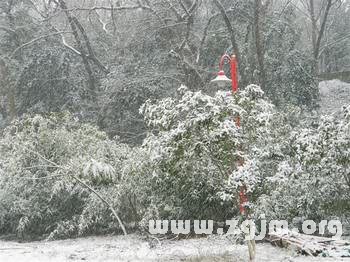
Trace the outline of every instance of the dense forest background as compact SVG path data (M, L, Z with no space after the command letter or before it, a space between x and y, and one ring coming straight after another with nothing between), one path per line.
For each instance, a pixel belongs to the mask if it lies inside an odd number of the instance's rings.
M349 34L349 1L281 1L92 1L63 1L5 0L0 4L1 64L1 111L2 125L26 113L41 113L68 110L83 120L97 125L111 136L118 135L125 143L140 143L145 136L145 127L143 119L138 112L139 107L149 98L155 99L173 95L180 84L184 84L192 90L207 90L209 81L216 72L219 57L226 51L237 54L242 87L251 83L259 84L270 99L277 105L282 106L286 103L302 106L314 106L318 96L317 77L320 73L347 71L350 65Z
M349 108L340 109L339 116L320 117L317 113L319 102L318 84L326 74L350 71L350 0L344 0L106 0L1 0L0 5L0 124L2 136L0 146L0 232L25 237L49 236L54 238L111 231L121 227L114 219L141 224L152 218L198 218L223 219L237 215L236 200L238 181L249 185L250 197L257 210L264 210L271 218L300 216L318 219L333 216L348 219L350 178L349 169ZM210 81L217 74L219 57L225 53L234 54L238 58L241 94L233 98L223 98L220 94L212 95ZM242 115L242 131L226 122L224 117ZM244 169L231 169L242 155L247 163Z

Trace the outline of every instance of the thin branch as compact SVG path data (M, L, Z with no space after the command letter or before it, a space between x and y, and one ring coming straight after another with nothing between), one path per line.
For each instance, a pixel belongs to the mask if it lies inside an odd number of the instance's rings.
M190 16L190 13L185 6L182 1L183 0L178 0L179 3L182 8L185 12L188 17Z
M16 31L10 28L2 26L0 26L0 30L3 30L9 33L15 34L16 32Z
M197 55L196 63L199 63L200 56L201 56L208 33L208 31L213 20L221 14L218 13L213 15L209 18L209 19L204 29L203 35L201 40Z
M298 4L293 3L293 1L291 1L290 4L293 5L294 9L295 8L308 19L311 20L310 15L310 14L306 12L297 5ZM301 2L303 5L304 7L305 5L305 4L302 0ZM308 10L310 9L306 8L304 9Z
M74 53L80 56L81 56L81 52L80 52L76 49L67 43L65 38L63 34L61 34L62 41L63 45Z
M173 50L172 49L169 53L170 56L175 58L179 60L183 63L183 65L192 70L196 75L200 81L201 85L205 86L205 83L201 75L195 66L193 65L189 62L182 56L180 54Z
M57 166L51 165L37 165L33 166L26 167L23 169L31 170L29 169L42 168L57 168Z
M218 9L219 9L225 23L228 31L230 35L230 38L232 46L233 49L238 63L240 63L241 59L241 57L237 41L235 36L236 34L234 29L229 18L225 9L221 2L218 0L213 0ZM244 71L243 69L239 70L239 71L243 80L244 78L245 80Z
M104 33L109 34L108 29L107 31L107 27L108 23L105 23L101 18L101 17L97 11L96 9L95 11L97 18L97 20L101 23L102 27L102 29L106 32Z
M325 50L325 49L329 47L337 44L341 42L350 38L350 34L348 34L334 41L323 46L324 47L320 50L320 54L318 55L322 55Z
M37 6L33 1L29 0L28 1L31 5L32 6L34 11L40 15L41 17L46 18L47 18L47 15L41 12Z
M117 29L116 22L114 16L114 10L113 1L111 0L109 0L110 5L111 9L110 12L111 12L110 16L111 14L111 18L113 26L113 33L115 36Z
M178 21L183 21L184 19L182 15L180 14L179 13L176 8L172 5L171 1L167 0L168 5L169 5L171 10L175 15Z
M180 22L172 24L166 25L158 28L161 29L170 28L175 27L180 25L184 25L188 23L185 21L181 21L183 22Z
M122 221L121 220L118 215L117 213L110 203L95 190L83 181L77 177L73 175L70 175L71 177L77 181L82 185L88 189L98 197L101 201L107 205L107 206L111 211L117 220L125 236L127 235L127 233Z
M156 16L159 21L160 19L160 22L165 23L164 21L158 14L154 9L149 6L143 5L142 5L139 0L139 4L138 5L128 6L120 6L116 7L112 5L110 6L96 6L89 8L80 8L76 7L76 8L65 9L64 11L70 12L81 11L86 11L90 12L98 10L112 11L118 11L133 10L137 10L141 9L149 11Z
M191 13L192 14L195 10L197 7L198 6L202 3L199 3L198 5L198 0L195 0L192 5L189 9L189 13Z
M132 6L122 6L116 7L100 6L96 6L89 8L78 7L74 8L66 9L65 11L73 12L76 11L86 11L90 12L98 10L102 10L111 11L111 10L116 11L131 10L144 9L144 6L136 5Z
M61 31L59 32L52 33L42 36L38 37L24 44L23 44L15 49L10 56L10 58L14 58L13 57L17 52L26 47L32 45L41 40L52 36L58 35L67 34L67 33L72 34L72 31Z
M183 51L182 50L185 46L187 42L188 44L188 40L190 36L192 21L193 21L192 19L192 15L190 14L187 20L186 25L186 33L184 38L182 42L177 50L177 52Z
M125 228L122 222L117 213L110 203L99 193L86 183L82 180L76 176L72 174L70 174L70 169L66 167L62 166L61 166L50 160L46 158L39 153L28 148L24 147L24 149L36 155L46 162L50 164L52 166L61 169L69 171L68 175L93 193L94 194L109 208L117 220L124 234L124 235L128 235Z
M85 57L90 60L91 60L96 63L96 65L106 73L110 72L109 71L106 67L102 65L102 64L94 55L86 54L85 53ZM62 41L63 45L75 54L81 56L82 56L82 53L67 43L67 42L63 34L61 34ZM56 30L55 27L54 29ZM90 48L91 50L91 47Z
M155 16L161 23L165 25L167 24L165 20L166 19L164 19L159 15L157 11L152 8L149 1L145 1L147 2L147 5L143 5L140 0L138 0L139 5L143 8L141 9L147 10Z
M80 31L84 39L86 47L87 47L88 51L87 58L91 60L106 74L110 73L109 69L104 66L95 55L95 54L92 48L88 37L86 32L84 28L81 24L76 17L72 17L73 20Z

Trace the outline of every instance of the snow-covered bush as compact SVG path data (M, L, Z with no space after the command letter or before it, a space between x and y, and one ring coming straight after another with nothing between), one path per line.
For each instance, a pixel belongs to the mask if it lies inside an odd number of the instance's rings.
M317 122L317 126L299 127L292 129L289 136L284 144L279 143L284 149L276 170L268 179L266 186L268 193L260 196L257 205L259 212L264 213L272 219L277 218L291 219L297 217L317 220L328 219L331 217L344 217L350 214L350 142L350 106L343 109L342 114L338 115L324 116Z
M88 233L96 233L103 229L116 227L117 223L110 214L110 210L85 186L76 179L95 189L102 196L112 204L117 211L123 210L120 216L126 219L132 219L130 209L122 208L123 205L130 207L129 203L122 202L123 191L119 190L124 181L123 174L125 163L132 151L128 146L120 144L113 140L108 139L105 133L90 125L81 123L69 114L64 113L45 116L26 117L14 123L5 130L0 142L0 233L16 234L22 237L51 234L52 238Z
M197 92L188 91L183 85L178 91L178 97L164 99L154 104L147 102L141 109L151 133L144 142L143 147L149 151L150 159L153 173L149 181L153 194L155 203L159 210L159 215L164 218L224 219L237 212L236 196L237 188L227 186L227 182L232 173L240 172L237 168L237 163L242 160L251 164L246 166L253 168L255 164L250 161L248 153L254 149L257 142L267 136L269 129L269 121L273 114L273 106L263 99L263 93L258 86L252 85L235 95L225 92L219 92L213 97ZM254 173L248 178L252 181L251 185L258 182L258 174ZM237 182L249 182L241 175ZM238 115L241 120L241 127L236 124Z
M259 87L252 85L232 96L220 91L213 97L197 92L190 92L184 87L179 88L179 97L164 99L155 104L149 102L145 104L142 110L151 133L142 146L149 152L153 173L149 181L152 192L154 206L158 207L158 216L165 218L197 218L224 219L237 212L238 189L243 185L247 187L251 204L257 215L264 213L267 219L292 219L298 217L319 220L343 215L350 211L349 204L349 118L350 108L344 108L342 117L332 116L316 117L312 114L302 112L298 107L289 107L282 111L276 111L270 103L263 99L263 95ZM235 126L238 114L241 120L241 128ZM241 167L238 162L244 163Z
M350 151L350 107L344 108L341 115L326 116L320 119L304 117L298 108L286 108L285 112L277 111L265 98L259 86L251 85L236 94L217 92L214 97L198 92L192 92L183 86L179 89L176 97L163 99L155 103L148 101L141 109L148 127L149 133L142 146L132 148L113 139L93 126L82 123L69 114L63 113L45 116L24 117L5 129L0 140L0 234L17 234L20 238L46 236L51 239L121 230L111 210L111 206L127 226L136 223L147 227L149 219L210 219L221 221L238 214L238 191L243 184L247 187L251 206L257 215L264 213L267 219L291 219L297 217L319 220L350 213L350 180L349 173Z

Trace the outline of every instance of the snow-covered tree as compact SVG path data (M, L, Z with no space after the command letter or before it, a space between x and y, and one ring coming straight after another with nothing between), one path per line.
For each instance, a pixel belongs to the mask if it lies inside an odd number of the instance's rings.
M237 163L244 160L250 168L253 164L249 161L249 154L255 147L255 143L267 136L269 128L269 121L273 114L273 106L264 99L262 90L258 86L252 85L236 95L219 91L213 98L201 92L192 92L183 86L178 90L178 97L164 99L154 104L147 102L141 110L151 131L143 146L148 149L154 169L150 183L154 193L158 198L157 203L161 211L160 216L168 217L222 219L237 211L236 198L232 197L225 198L225 195L235 196L236 188L227 188L227 181L233 172L238 172ZM248 185L253 185L258 174L253 174L248 179L254 181ZM241 127L237 126L237 117L240 117ZM242 176L239 181L249 182Z
M350 171L350 150L350 107L345 107L341 113L323 117L315 123L318 127L298 127L293 129L284 145L284 151L278 164L276 172L269 178L266 184L268 190L265 195L261 195L257 205L261 212L267 213L270 218L288 218L299 217L318 220L329 218L333 216L346 217L350 210L349 202L350 196Z

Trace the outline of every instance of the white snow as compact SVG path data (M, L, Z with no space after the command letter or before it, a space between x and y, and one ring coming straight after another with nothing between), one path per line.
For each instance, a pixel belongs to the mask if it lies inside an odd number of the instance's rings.
M319 84L320 98L321 98L320 105L320 109L322 114L330 114L340 110L342 107L350 104L350 83L346 83L339 80L331 80L329 81L324 81Z
M93 262L106 261L248 261L248 253L246 245L236 245L231 243L226 237L216 237L192 239L180 240L166 240L159 242L155 240L143 240L139 235L131 235L127 236L92 237L86 238L65 240L61 241L21 243L0 241L0 262L44 262L51 261L55 262L74 261L95 261ZM257 245L257 262L292 261L296 262L307 261L317 261L321 262L336 261L347 261L344 259L324 258L315 258L297 255L295 251L275 247L267 243Z

